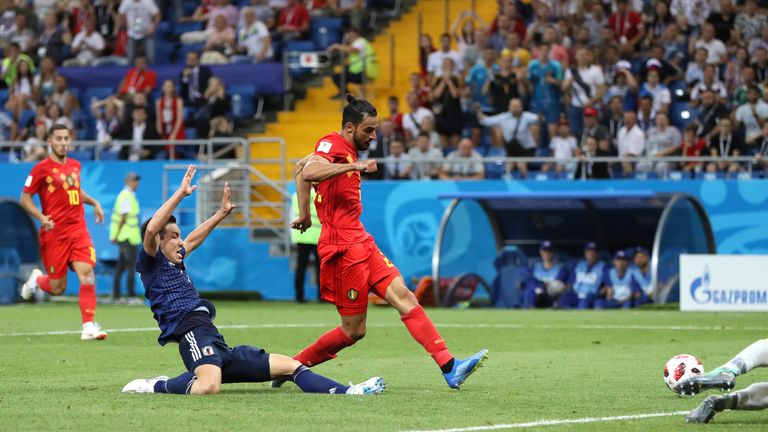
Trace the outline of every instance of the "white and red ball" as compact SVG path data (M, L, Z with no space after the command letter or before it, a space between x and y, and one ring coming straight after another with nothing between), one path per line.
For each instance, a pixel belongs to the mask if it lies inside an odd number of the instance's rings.
M704 369L702 363L697 357L687 354L681 354L675 356L666 362L663 373L664 380L669 389L677 393L675 387L678 383L694 376L704 374Z

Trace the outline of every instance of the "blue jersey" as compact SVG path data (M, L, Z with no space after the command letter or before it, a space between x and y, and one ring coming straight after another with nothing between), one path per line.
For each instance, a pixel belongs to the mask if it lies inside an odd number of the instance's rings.
M581 260L575 265L570 277L570 282L573 287L573 291L577 294L578 298L583 299L590 295L596 295L602 284L605 265L602 261L598 261L590 266L585 260Z
M560 87L557 85L550 84L545 81L545 77L551 76L559 80L563 80L563 68L559 62L550 59L547 63L542 64L537 58L529 63L528 68L528 78L533 88L533 100L542 106L553 104L560 107L561 101Z
M634 266L629 269L633 272L633 276L640 290L645 294L649 294L652 290L650 268L644 273L639 267Z
M607 286L612 288L612 299L621 302L628 300L631 296L633 291L637 290L639 287L634 280L633 273L635 273L628 268L620 277L616 268L612 266L605 274L603 283Z
M492 78L488 73L488 69L484 63L480 63L473 66L470 70L466 78L466 83L472 92L472 101L481 105L482 110L487 112L493 109L492 108L488 95L483 94L482 90L486 82ZM499 69L498 65L494 64L492 68L495 74Z
M555 263L551 268L546 269L541 261L537 261L532 267L529 272L529 277L526 283L529 286L534 287L538 287L555 280L558 280L565 283L567 279L567 272L564 266L559 263Z
M142 247L139 253L136 268L139 273L145 289L145 297L149 300L152 311L161 331L158 342L162 345L175 340L174 332L188 313L205 305L209 305L208 301L203 303L190 278L186 273L183 262L178 265L171 263L160 250L155 257L148 255ZM212 305L203 309L213 315ZM182 249L182 257L186 256L186 250Z

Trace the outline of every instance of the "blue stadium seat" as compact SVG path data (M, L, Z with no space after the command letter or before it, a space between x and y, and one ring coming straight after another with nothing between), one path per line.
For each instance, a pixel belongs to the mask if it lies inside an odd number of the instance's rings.
M333 43L340 43L342 39L342 34L343 18L318 18L311 21L310 36L317 50L324 50Z
M529 178L540 181L555 180L558 176L559 175L555 172L550 171L548 172L533 172L529 173Z
M35 111L30 109L25 109L27 110L22 111L19 117L19 122L18 122L20 127L25 127L30 121L36 117L36 113Z
M720 180L725 178L725 173L719 172L712 173L708 172L698 172L694 175L696 179L711 180Z
M161 38L165 38L173 34L174 27L172 22L168 21L161 21L158 25L156 29L156 35Z
M185 23L176 23L173 30L173 34L178 37L183 33L203 30L205 23L203 22L187 22Z
M691 122L695 120L697 112L691 108L688 102L682 101L673 102L670 108L670 115L672 123L681 130L684 130Z
M253 116L255 111L254 98L256 94L256 90L255 86L232 86L227 90L231 95L231 112L235 118L243 118Z
M108 151L102 151L99 155L100 160L103 161L111 161L118 160L119 153L118 152Z
M634 179L637 180L647 180L658 179L659 175L655 172L638 172L634 173Z
M185 133L186 139L196 139L197 137L197 131L196 129L192 127L187 127L189 128L185 128Z
M174 60L174 55L176 51L177 47L174 43L166 40L156 39L155 42L155 51L156 49L155 58L155 64L160 65L173 64Z
M81 161L89 161L94 159L93 150L89 149L85 149L81 150L71 150L68 155L70 157L76 160Z
M9 162L9 161L11 158L11 152L2 151L1 153L0 151L0 162Z

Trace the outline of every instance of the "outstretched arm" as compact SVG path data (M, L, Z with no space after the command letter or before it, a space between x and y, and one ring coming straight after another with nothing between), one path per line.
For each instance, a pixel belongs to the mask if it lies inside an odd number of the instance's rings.
M221 207L214 215L204 222L189 234L184 241L184 246L188 255L199 246L200 246L217 225L228 216L235 207L235 206L231 201L231 191L228 183L225 183Z
M88 204L94 207L95 221L98 224L102 223L104 219L104 215L103 210L99 202L95 199L89 195L88 195L82 188L80 192L82 201L84 204Z
M192 193L198 187L195 185L191 185L192 180L196 171L195 165L190 165L186 172L179 188L155 213L148 224L144 236L143 243L144 251L152 257L156 256L159 246L159 234L166 224L175 209L184 198Z
M360 161L350 164L346 163L340 164L336 163L332 163L323 157L315 155L310 156L300 172L302 179L306 182L314 183L321 182L327 179L335 176L341 174L354 171L359 171L371 173L376 172L377 169L376 162L372 160L366 161Z

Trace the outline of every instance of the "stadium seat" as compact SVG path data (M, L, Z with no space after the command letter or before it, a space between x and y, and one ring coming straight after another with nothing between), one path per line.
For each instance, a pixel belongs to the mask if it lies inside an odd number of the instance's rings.
M668 179L671 180L678 181L684 179L690 179L690 174L686 172L678 171L672 171L668 173Z
M178 38L182 34L187 32L198 31L203 30L205 23L201 22L191 22L179 23L177 22L174 27L173 31L173 35Z
M186 139L190 139L190 140L198 138L197 137L197 130L193 127L189 127L185 128L185 133Z
M343 20L340 18L319 18L311 21L310 36L314 45L316 50L324 50L333 43L340 43L342 39L342 32Z
M696 179L711 180L721 180L725 178L725 174L721 172L717 172L713 173L709 172L698 172L694 175Z
M254 102L254 98L256 94L256 90L255 86L232 86L227 90L231 95L231 112L235 118L244 118L253 116L255 111Z
M25 127L30 121L36 117L36 113L35 111L30 109L25 109L27 110L22 111L19 117L19 119L18 123L21 127Z
M302 53L315 51L315 47L314 42L310 40L307 41L297 40L286 42L283 48L283 53L287 53L287 60L288 64L297 65L299 64L299 57ZM307 68L291 67L290 72L293 77L303 76L312 72L312 68Z
M1 151L0 152L0 162L9 162L11 159L11 152Z
M68 156L76 160L81 161L89 161L94 159L94 154L92 149L82 149L80 150L71 150Z
M156 33L155 33L158 38L162 38L164 39L173 34L174 27L172 22L168 21L161 21L158 25L156 29Z
M558 173L549 171L550 172L533 172L529 173L529 178L531 178L535 180L542 181L552 180L557 178L557 174Z
M99 159L102 161L111 161L118 160L119 153L118 152L110 151L101 151L99 155Z
M634 173L634 179L637 180L645 180L658 179L658 174L655 172L638 172Z
M175 55L174 55L177 48L176 44L172 42L160 39L156 39L155 44L155 51L156 49L155 58L155 64L162 65L173 64Z
M189 45L182 44L179 49L177 53L177 57L176 58L177 64L184 64L186 61L186 56L188 52L195 52L200 53L204 50L205 44L203 43L198 43L194 44L187 44Z

